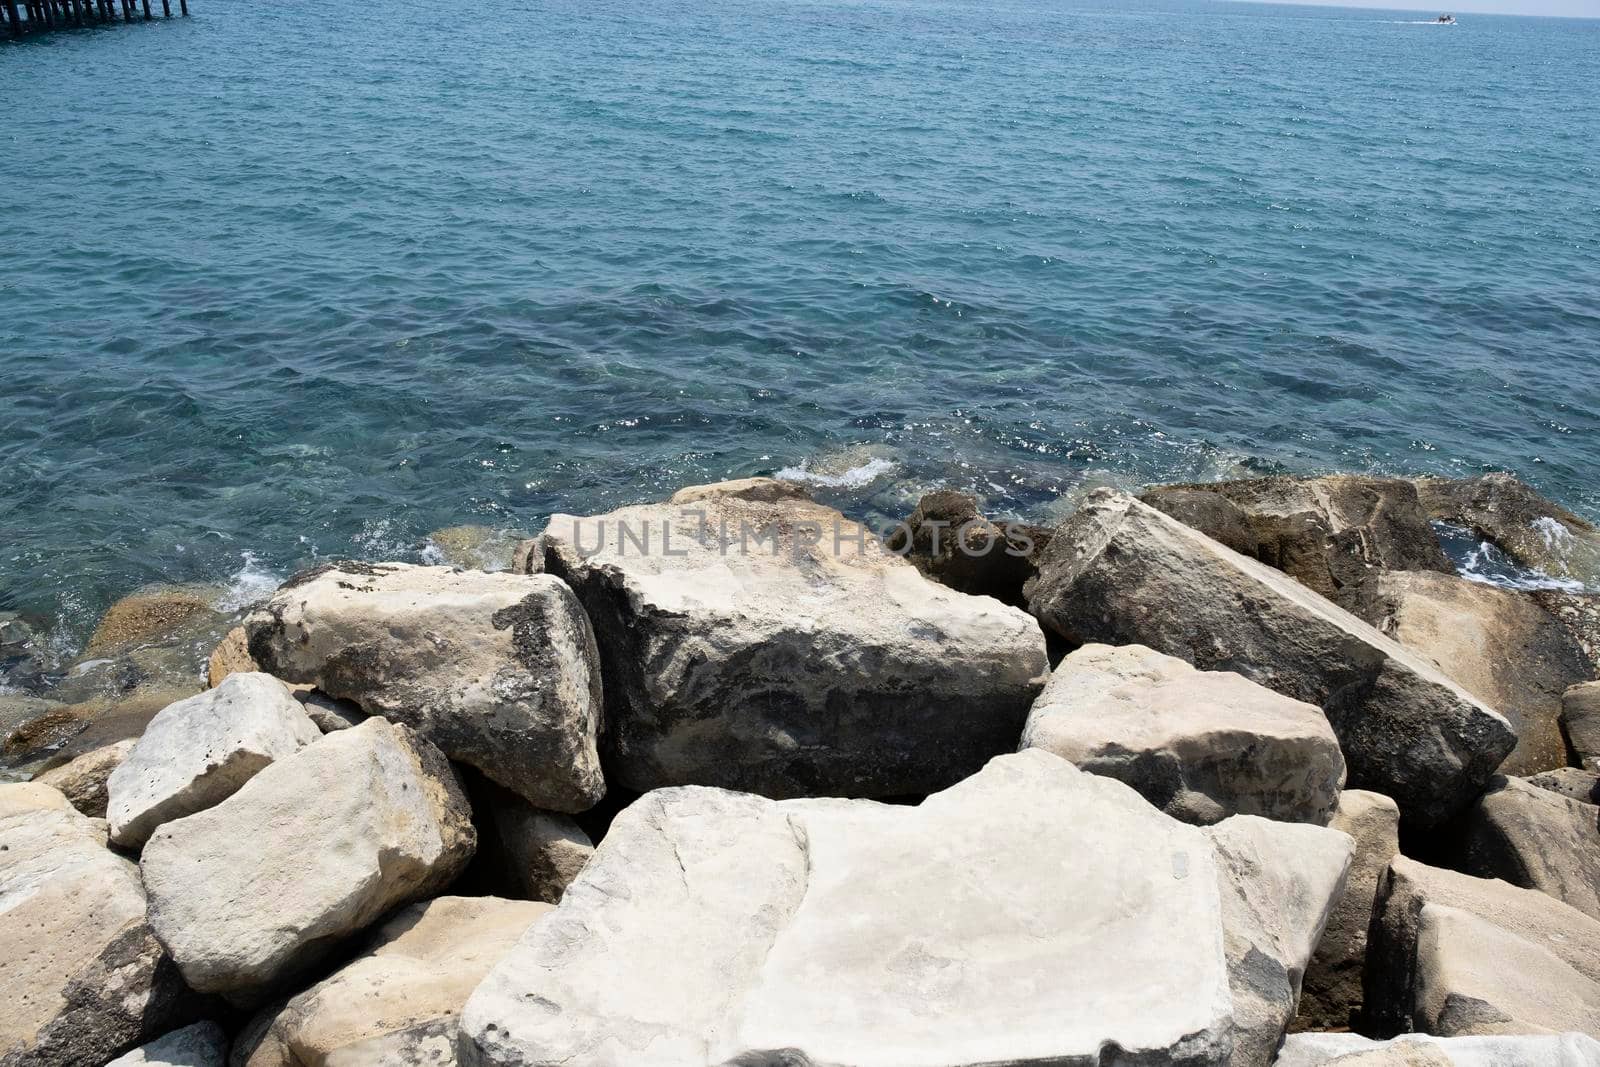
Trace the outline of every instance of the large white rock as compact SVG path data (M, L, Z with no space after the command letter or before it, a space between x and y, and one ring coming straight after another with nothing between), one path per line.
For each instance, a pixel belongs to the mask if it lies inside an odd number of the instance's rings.
M1537 891L1428 866L1397 855L1379 889L1369 938L1365 995L1365 1025L1383 1036L1413 1029L1443 1036L1577 1032L1600 1036L1600 921Z
M227 1036L219 1025L209 1020L178 1030L111 1061L106 1067L226 1067L228 1051Z
M1322 938L1304 977L1297 1029L1341 1028L1353 1025L1352 1018L1361 1011L1368 931L1380 882L1399 849L1399 811L1393 800L1380 794L1349 789L1342 793L1329 827L1349 834L1355 842L1355 853L1346 886L1329 919Z
M150 921L193 987L249 1003L320 959L392 908L441 891L469 861L475 844L470 808L444 756L408 729L375 717L353 728L334 733L265 768L222 804L158 828L142 853L141 868L150 899Z
M246 1028L261 1035L250 1055L241 1059L240 1067L320 1067L380 1048L394 1050L418 1042L418 1031L448 1033L452 1045L462 1004L495 963L516 945L526 930L552 909L548 904L492 898L442 897L401 910L375 932L371 949L334 974L290 999L265 1026Z
M848 1064L852 1067L951 1067L1095 1064L1113 1047L1128 1061L1182 1065L1264 1065L1292 1011L1292 990L1343 879L1351 844L1346 836L1323 828L1239 817L1205 831L1166 817L1120 782L1089 775L1040 750L996 758L980 773L912 808L849 800L771 800L696 786L655 791L624 810L557 910L537 923L476 990L463 1013L463 1060L474 1065L566 1064L570 1067L704 1067L708 1064Z
M107 780L110 839L120 847L140 848L158 825L209 808L232 795L265 766L321 738L322 734L282 682L265 673L230 673L218 687L169 705L153 718L129 754Z
M1078 513L1056 530L1039 561L1039 574L1025 589L1030 608L1045 626L1072 642L1138 643L1184 658L1203 670L1233 670L1284 694L1322 707L1340 740L1352 786L1393 796L1406 819L1421 828L1439 823L1470 802L1517 741L1509 723L1412 652L1283 573L1236 552L1123 493L1099 489L1089 495Z
M598 517L553 516L543 536L546 569L572 583L595 625L605 671L611 756L607 771L635 790L686 784L713 785L782 797L816 795L883 796L927 793L975 772L990 756L1015 749L1027 711L1047 672L1044 636L1027 614L992 599L963 594L928 580L866 530L787 483L754 479L683 489L667 503L629 507Z
M1066 657L1057 667L1030 713L1021 747L1046 749L1089 771L1123 780L1173 817L1206 825L1236 813L1326 825L1344 779L1344 760L1331 727L1318 707L1287 697L1230 672L1199 672L1186 661L1137 645L1116 647L1089 643Z
M572 812L588 809L605 793L595 742L601 715L600 679L592 629L571 590L550 576L497 574L394 563L368 564L348 562L325 566L293 578L246 620L250 655L272 674L357 703L364 711L412 726L453 760L470 765L544 809Z
M1418 1033L1387 1041L1378 1041L1350 1033L1298 1033L1286 1037L1275 1067L1600 1067L1600 1042L1581 1034L1441 1038Z
M146 898L135 865L107 850L104 825L77 812L59 791L39 784L0 785L0 1016L0 1063L8 1067L71 1067L101 1063L184 1022L196 1005L146 920Z

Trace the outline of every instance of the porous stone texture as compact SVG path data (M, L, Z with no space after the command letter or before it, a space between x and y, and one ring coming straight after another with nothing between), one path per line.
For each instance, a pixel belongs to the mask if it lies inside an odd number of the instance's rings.
M1230 672L1200 672L1185 661L1139 645L1115 647L1089 643L1067 656L1057 667L1031 711L1022 737L1022 748L1044 748L1088 771L1125 781L1168 814L1188 822L1210 824L1237 813L1326 825L1345 777L1344 761L1335 736L1320 708L1289 698Z
M1422 1034L1408 1035L1383 1042L1348 1033L1302 1033L1287 1037L1274 1067L1600 1067L1600 1042L1581 1034L1440 1038Z
M1493 473L1466 480L1418 479L1416 483L1422 505L1433 519L1467 527L1480 537L1494 543L1517 562L1555 578L1570 579L1600 588L1600 530L1583 518L1545 498L1509 474Z
M1376 625L1506 718L1518 734L1518 744L1501 766L1502 773L1523 775L1567 765L1567 750L1559 722L1563 692L1574 684L1593 677L1592 667L1568 631L1525 593L1442 574L1413 572L1382 574L1375 582Z
M1290 575L1342 607L1366 618L1361 609L1371 581L1384 570L1417 570L1451 574L1455 570L1441 548L1411 481L1345 473L1312 478L1275 477L1214 483L1158 487L1147 491L1140 499L1231 548ZM1201 500L1201 494L1215 498L1211 503Z
M213 605L221 591L206 586L152 586L118 600L105 612L83 649L86 656L101 656L143 642L164 637L192 626L198 621L222 615Z
M601 712L601 689L593 633L572 591L553 577L488 573L393 563L346 563L319 568L292 579L246 621L252 657L281 678L312 684L330 696L352 700L368 713L411 725L454 760L471 765L539 807L573 813L590 807L605 793L596 744Z
M927 577L965 593L994 597L1008 604L1023 605L1022 586L1034 573L1033 560L1048 542L1049 529L1005 519L991 521L982 514L973 495L941 489L923 496L913 513L888 539L889 549L905 556Z
M209 808L232 795L263 768L323 736L282 682L264 673L238 673L227 676L218 687L171 705L154 717L127 757L109 777L107 814L112 843L133 849L141 847L158 825Z
M60 766L37 774L33 780L61 791L79 812L94 818L105 818L108 801L108 779L128 756L136 743L135 739L129 738L95 749L73 759Z
M1346 836L1323 828L1240 816L1204 830L1167 818L1120 782L1087 774L1040 750L992 760L980 773L910 809L857 800L786 800L694 787L652 791L623 812L558 908L535 925L479 986L462 1013L463 1061L477 1066L564 1062L576 1067L702 1067L706 1064L849 1064L853 1067L1099 1064L1110 1047L1127 1063L1265 1065L1292 1009L1293 989L1343 880L1352 845Z
M260 1035L238 1067L318 1067L372 1056L381 1048L395 1059L371 1059L374 1064L403 1063L405 1047L429 1044L421 1030L448 1036L453 1046L461 1005L487 973L551 907L547 904L494 898L442 897L402 909L375 931L369 949L335 973L266 1013L271 1021L246 1028Z
M1464 819L1463 842L1454 866L1469 873L1544 892L1600 920L1600 806L1572 799L1517 778L1499 778Z
M1365 791L1347 790L1341 794L1329 827L1349 834L1354 842L1354 857L1344 890L1331 914L1303 979L1296 1029L1328 1029L1352 1026L1361 1013L1368 930L1380 881L1399 850L1399 810L1391 798Z
M1572 754L1580 764L1589 764L1589 761L1600 759L1600 681L1574 685L1563 693L1560 720Z
M1517 739L1509 724L1417 655L1279 571L1233 551L1123 493L1103 489L1090 494L1077 514L1057 529L1027 590L1031 611L1049 628L1070 642L1140 643L1187 660L1203 670L1232 670L1281 693L1322 707L1340 741L1352 786L1392 795L1407 820L1422 828L1440 823L1474 798Z
M1530 776L1524 779L1529 785L1554 792L1570 799L1593 805L1600 805L1600 772L1571 767L1564 767Z
M107 1067L227 1067L228 1037L216 1022L204 1021L178 1030L113 1060Z
M323 958L392 908L440 893L469 861L475 842L468 804L445 758L432 746L407 729L375 717L354 728L329 735L266 767L227 800L203 812L160 826L145 846L140 865L150 899L150 921L193 987L244 1003L254 1002Z
M1015 749L1024 719L1047 670L1044 636L1028 615L989 598L969 596L928 580L864 529L785 482L754 479L681 490L668 503L629 507L598 517L553 516L544 535L547 571L570 581L594 622L602 652L608 707L608 774L636 791L681 784L709 784L781 797L812 795L885 796L927 793L973 773L992 755Z
M207 661L207 680L210 688L216 688L231 674L238 673L259 672L261 667L250 657L248 649L248 636L243 626L236 626L229 630L211 653Z
M1380 885L1369 936L1365 989L1365 1028L1376 1036L1388 1036L1414 1029L1443 1036L1579 1032L1600 1034L1600 922L1544 893L1424 865L1398 855Z
M59 791L37 783L0 785L0 991L0 1065L7 1067L70 1067L99 1064L192 1018L198 1006L147 922L145 895L135 866L107 849L103 824L81 815Z

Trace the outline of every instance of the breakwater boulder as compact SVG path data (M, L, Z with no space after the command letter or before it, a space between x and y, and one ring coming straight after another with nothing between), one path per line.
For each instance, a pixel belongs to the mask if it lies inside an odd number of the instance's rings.
M604 672L608 722L608 774L636 791L681 784L713 785L779 797L815 795L886 796L921 794L953 784L999 753L1012 751L1047 671L1044 635L1027 613L990 598L965 594L930 581L867 530L785 482L755 479L683 489L666 502L625 508L600 516L553 515L542 537L546 572L570 583L595 626Z

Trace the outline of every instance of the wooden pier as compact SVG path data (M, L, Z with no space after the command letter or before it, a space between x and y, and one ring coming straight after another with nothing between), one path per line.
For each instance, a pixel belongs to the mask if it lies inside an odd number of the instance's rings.
M122 22L153 19L152 0L0 0L0 34L6 33L19 38L25 34L53 29L96 25L118 21L117 11L120 7ZM159 0L162 16L172 17L172 0ZM189 16L187 0L177 0L181 16Z

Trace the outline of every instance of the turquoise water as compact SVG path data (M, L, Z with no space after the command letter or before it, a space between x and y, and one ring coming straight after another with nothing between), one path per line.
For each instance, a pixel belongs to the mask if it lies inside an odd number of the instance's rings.
M0 609L23 610L80 635L108 600L152 580L262 582L318 557L418 555L428 531L462 522L536 529L545 512L608 507L707 479L789 470L858 515L902 515L922 487L973 487L998 507L1049 516L1077 486L1276 471L1515 472L1582 512L1600 513L1600 22L1470 16L1452 29L1413 24L1419 15L1213 3L688 0L670 5L596 0L267 4L195 0L192 19L58 33L0 47Z

